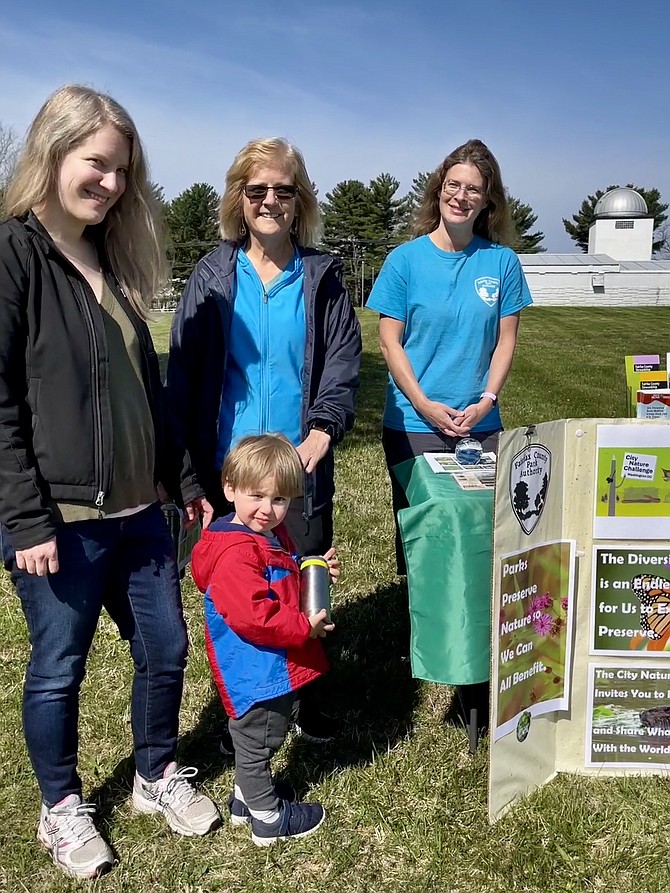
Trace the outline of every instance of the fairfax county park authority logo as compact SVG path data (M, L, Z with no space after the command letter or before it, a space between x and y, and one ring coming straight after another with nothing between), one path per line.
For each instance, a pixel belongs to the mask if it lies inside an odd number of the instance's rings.
M537 524L545 507L551 474L551 453L545 446L538 444L530 444L517 453L511 461L510 470L509 488L511 507L522 529L526 534L530 534Z
M481 277L474 280L474 286L477 294L487 305L492 306L498 301L500 289L500 280L492 277Z

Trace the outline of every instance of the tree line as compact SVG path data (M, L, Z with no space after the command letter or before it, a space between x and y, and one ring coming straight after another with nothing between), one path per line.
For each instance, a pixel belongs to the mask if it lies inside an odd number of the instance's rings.
M412 221L424 195L430 172L418 172L407 195L399 195L400 183L391 173L381 173L367 184L357 179L341 181L320 202L323 219L323 233L320 247L341 259L353 303L362 304L386 256L394 247L412 237ZM171 200L166 200L163 187L153 183L154 198L160 209L166 236L168 254L175 280L185 280L199 259L216 245L219 239L218 212L220 197L215 188L207 183L195 183ZM514 236L511 247L520 254L545 252L543 232L534 229L538 218L530 205L508 193ZM664 254L670 249L670 231L666 226L668 205L662 201L659 189L626 184L641 194L655 223L654 252ZM609 186L586 197L571 219L563 219L564 228L581 251L588 252L588 230L593 221L595 205L600 197L615 186ZM3 205L4 194L20 149L20 143L14 130L0 123L0 220L4 216Z
M398 196L400 182L389 173L383 173L366 184L357 179L339 182L320 204L323 220L323 231L320 247L341 259L350 293L355 304L362 304L386 256L393 248L412 237L413 217L421 202L430 172L422 172L414 178L410 192L404 196ZM154 186L155 196L162 208L168 241L168 250L175 278L180 279L188 275L199 258L217 243L218 235L218 207L220 198L213 186L205 183L196 183L169 202L165 201L162 188ZM512 247L520 253L533 253L546 250L540 245L544 237L542 231L531 232L537 218L530 205L509 196L515 235Z

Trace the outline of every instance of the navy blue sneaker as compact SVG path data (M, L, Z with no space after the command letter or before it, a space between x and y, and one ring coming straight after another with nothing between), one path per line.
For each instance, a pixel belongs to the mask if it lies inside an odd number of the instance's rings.
M232 825L241 825L251 823L252 817L246 804L242 801L235 797L234 793L231 793L228 799L228 808ZM281 801L293 802L296 798L295 791L290 783L287 781L280 780L275 782L274 789L277 796Z
M324 809L320 804L306 803L290 803L283 800L280 807L280 815L275 823L265 823L253 818L251 822L252 834L252 840L255 845L262 847L270 846L280 840L305 837L316 831L324 821L326 814Z

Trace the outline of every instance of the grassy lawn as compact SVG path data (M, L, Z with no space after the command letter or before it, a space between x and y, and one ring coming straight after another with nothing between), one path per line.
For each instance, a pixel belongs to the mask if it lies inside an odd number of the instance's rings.
M407 592L393 575L390 494L378 438L386 373L376 345L376 314L362 310L365 352L357 425L338 452L336 535L345 574L336 594L328 708L344 722L345 740L321 749L290 738L277 759L277 773L289 778L302 796L325 803L330 816L318 835L265 851L252 845L248 830L225 826L207 839L183 839L172 835L160 821L131 812L129 796L133 770L129 716L130 660L109 619L103 618L95 641L82 696L80 766L87 795L98 805L102 826L122 860L115 871L90 885L94 890L264 893L402 891L491 891L601 891L653 893L667 890L669 784L666 777L605 779L563 775L523 802L491 829L487 822L487 746L470 758L464 730L444 723L452 692L446 687L413 680L409 668ZM517 357L501 406L508 427L565 417L616 417L625 413L623 354L667 351L670 309L582 310L532 308L524 314ZM0 891L61 891L82 889L55 870L34 837L39 795L23 742L20 717L22 675L28 651L23 618L8 578L0 575L0 615L3 633L0 648ZM183 590L191 644L182 719L180 762L199 766L202 786L223 808L233 783L232 765L219 755L217 733L222 714L211 684L203 646L200 597L188 577ZM153 326L157 347L164 356L171 314L159 314Z

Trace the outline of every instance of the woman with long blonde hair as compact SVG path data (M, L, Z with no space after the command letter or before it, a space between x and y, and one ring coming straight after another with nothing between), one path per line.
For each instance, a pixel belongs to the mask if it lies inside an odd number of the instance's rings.
M10 217L0 224L0 530L4 563L11 574L25 615L32 647L25 678L23 722L27 746L43 797L37 835L57 866L74 877L93 878L111 867L114 856L92 821L93 805L82 801L82 783L77 772L79 692L87 657L103 604L129 644L135 670L131 706L136 771L132 802L139 811L163 814L175 832L202 835L220 820L216 806L189 784L195 769L179 769L175 757L187 642L173 546L156 492L159 485L178 498L181 458L168 449L163 432L162 391L157 359L144 317L163 274L163 252L154 219L143 149L136 129L126 110L109 96L72 84L59 89L45 103L32 123L5 202ZM191 515L203 508L200 490L183 494Z

